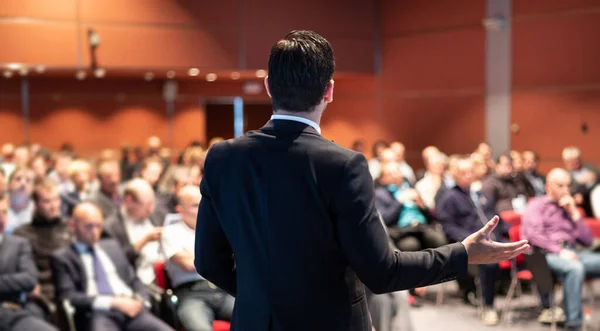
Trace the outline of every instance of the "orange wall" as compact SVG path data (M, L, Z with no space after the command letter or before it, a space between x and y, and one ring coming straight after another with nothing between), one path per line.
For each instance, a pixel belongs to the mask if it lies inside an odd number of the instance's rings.
M485 12L485 1L457 1L435 0L423 1L401 0L382 0L382 23L383 33L381 82L382 86L381 128L383 136L390 140L400 140L406 145L408 162L418 167L422 164L420 153L423 148L432 143L447 153L463 153L472 151L476 144L484 139L485 34L481 26L481 20Z
M512 134L512 147L518 149L531 148L538 151L542 159L542 167L545 171L552 167L561 165L561 150L568 145L580 146L585 159L600 164L600 153L597 148L600 137L600 58L600 46L597 42L600 38L600 2L593 0L516 0L514 4L513 41L513 69L512 122L520 127L520 132ZM585 122L590 127L587 133L582 132L581 125Z
M360 72L373 72L373 37L376 31L375 18L377 0L352 1L351 5L342 6L336 1L268 0L221 1L205 0L168 1L160 0L52 0L3 0L0 9L0 17L6 18L0 24L0 38L3 42L3 50L0 54L0 63L18 62L54 66L66 66L87 65L89 60L87 37L87 30L90 26L99 33L102 40L97 54L100 65L109 68L182 68L197 67L210 70L241 68L257 69L265 68L270 47L290 30L308 28L316 30L334 43L338 54L338 66L341 71Z
M30 97L30 141L55 149L65 142L71 142L81 155L94 156L103 148L118 148L125 143L135 146L144 146L149 135L157 135L169 146L169 126L165 103L162 98L162 81L147 82L140 79L113 78L78 81L73 77L64 78L33 77L29 79ZM373 115L374 93L374 78L370 76L357 76L336 79L335 100L327 110L322 122L323 132L326 137L349 147L354 139L361 138L371 145L379 134L377 122ZM174 147L181 150L192 140L208 141L204 106L206 102L222 102L224 97L244 96L241 81L217 81L212 83L184 81L179 83L179 95L175 103L174 134ZM20 84L18 79L0 79L0 144L7 142L20 143L24 141L23 122L21 115ZM264 92L256 96L245 96L247 102L269 104L268 96ZM231 117L226 115L223 125L232 126ZM256 127L258 121L263 121L264 114L260 113L261 118L250 121Z

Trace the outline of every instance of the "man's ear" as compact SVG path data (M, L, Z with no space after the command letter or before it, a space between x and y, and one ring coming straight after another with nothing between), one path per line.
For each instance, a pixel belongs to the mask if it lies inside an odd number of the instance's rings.
M334 81L332 78L327 85L324 96L323 98L326 103L330 103L333 102L334 83Z
M270 98L271 98L271 95L268 82L268 76L266 76L264 80L264 85L267 93Z

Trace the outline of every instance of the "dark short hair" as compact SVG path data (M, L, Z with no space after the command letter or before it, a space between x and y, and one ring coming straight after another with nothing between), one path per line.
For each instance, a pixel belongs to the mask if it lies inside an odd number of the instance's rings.
M297 30L289 33L272 47L269 59L268 83L274 110L284 110L292 112L305 112L314 110L315 106L319 104L322 99L335 70L335 62L332 48L328 41L317 33L311 31Z

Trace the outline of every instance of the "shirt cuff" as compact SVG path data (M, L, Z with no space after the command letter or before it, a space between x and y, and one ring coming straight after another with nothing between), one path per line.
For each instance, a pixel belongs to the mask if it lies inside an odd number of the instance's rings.
M92 304L92 307L94 311L105 312L109 311L111 309L112 301L112 297L110 296L97 296L94 300Z

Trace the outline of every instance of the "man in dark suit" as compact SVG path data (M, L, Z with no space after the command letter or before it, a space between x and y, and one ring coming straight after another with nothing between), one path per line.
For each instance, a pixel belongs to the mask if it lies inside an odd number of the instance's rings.
M68 300L75 309L75 323L80 330L172 330L169 326L148 312L149 299L142 283L135 274L118 242L112 239L100 240L103 224L103 216L99 208L91 203L82 203L75 208L71 224L76 240L73 244L57 251L52 256L52 265L57 301Z
M14 236L5 236L4 231L7 217L8 207L8 199L0 192L0 331L36 330L47 331L57 330L39 318L32 315L23 307L25 303L22 299L25 295L31 293L38 281L38 271L35 265L31 248L26 239Z
M319 123L326 105L333 100L334 61L331 46L324 38L311 31L293 31L272 47L269 63L269 73L265 85L273 103L274 115L263 128L236 139L216 144L210 149L205 162L205 172L201 185L202 198L196 230L195 267L202 276L236 297L231 329L249 331L283 330L372 331L363 283L376 294L414 288L455 279L466 274L468 263L484 263L506 259L528 249L527 243L501 244L489 241L489 234L498 222L497 217L463 242L428 251L404 253L391 249L383 226L374 205L374 188L365 157L361 154L339 146L321 137Z

